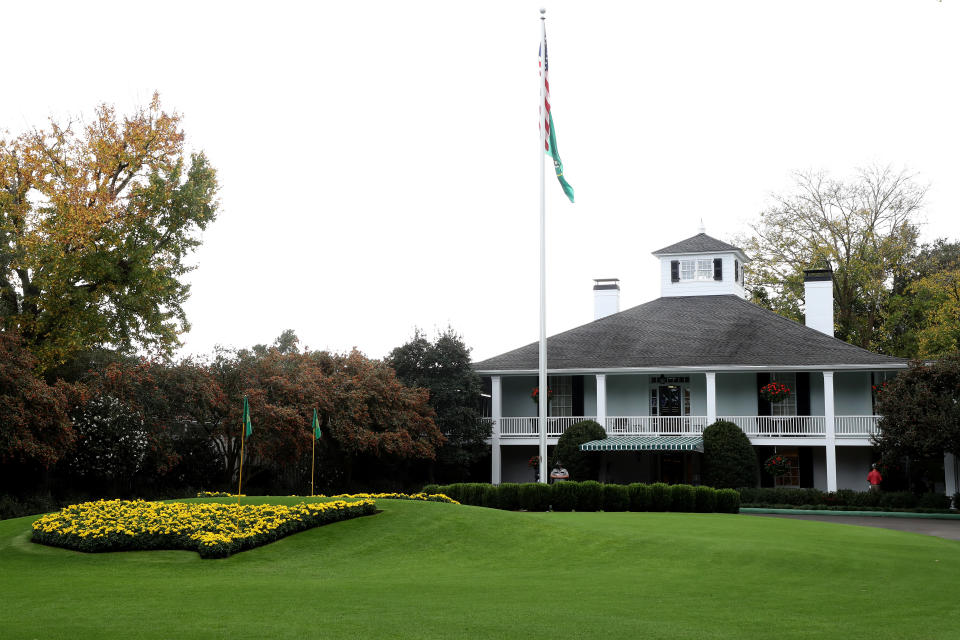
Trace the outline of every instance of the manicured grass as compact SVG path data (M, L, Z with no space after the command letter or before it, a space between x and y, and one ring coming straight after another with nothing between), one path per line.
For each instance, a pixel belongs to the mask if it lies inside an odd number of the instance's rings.
M449 504L378 500L381 514L320 527L223 560L202 560L195 552L175 551L84 554L30 543L30 517L0 522L0 635L4 638L382 638L386 637L491 638L733 638L758 637L955 638L960 604L955 585L960 571L960 542L893 531L806 521L719 514L632 513L515 513ZM299 498L249 498L249 502L297 503Z

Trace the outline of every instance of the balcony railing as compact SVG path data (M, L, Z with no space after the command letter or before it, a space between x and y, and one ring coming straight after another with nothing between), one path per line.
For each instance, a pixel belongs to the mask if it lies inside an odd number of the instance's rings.
M501 417L500 422L500 436L509 438L518 437L535 437L539 436L537 425L539 419L535 417ZM590 416L564 416L560 417L547 417L547 437L559 437L569 425L584 420L593 420L597 418Z
M826 437L825 420L824 416L722 416L717 419L730 421L739 426L748 437ZM606 418L605 430L609 436L659 435L699 435L707 425L707 416L658 417L654 416L617 416ZM837 438L867 438L876 433L879 416L866 415L862 416L835 416L835 434ZM499 423L501 438L538 438L538 417L501 417ZM590 416L547 417L547 437L558 438L570 424L584 420L596 420Z
M668 417L646 416L607 417L605 427L608 435L613 436L646 435L662 435L701 434L706 424L706 416L675 416Z

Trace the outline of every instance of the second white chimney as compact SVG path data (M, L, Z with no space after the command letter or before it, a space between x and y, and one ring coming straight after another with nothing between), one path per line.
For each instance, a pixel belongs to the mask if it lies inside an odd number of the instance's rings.
M613 278L609 279L594 279L595 321L596 320L620 312L619 303L619 296L620 292L619 279Z
M832 337L834 336L833 270L829 269L812 269L804 271L805 306L805 325Z

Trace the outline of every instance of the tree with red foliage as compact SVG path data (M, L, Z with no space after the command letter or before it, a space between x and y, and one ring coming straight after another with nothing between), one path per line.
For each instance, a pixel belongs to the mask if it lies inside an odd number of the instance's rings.
M19 463L50 468L69 448L76 437L68 413L70 403L79 399L83 388L60 382L52 386L35 376L38 361L23 345L19 336L9 331L0 331L0 461L7 463Z

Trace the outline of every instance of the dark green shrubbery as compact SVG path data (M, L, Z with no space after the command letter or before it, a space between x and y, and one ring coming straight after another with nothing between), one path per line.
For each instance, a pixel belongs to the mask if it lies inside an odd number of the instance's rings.
M795 508L841 510L944 510L949 509L950 500L946 495L929 493L918 496L910 492L858 491L843 489L829 493L814 489L778 488L752 488L739 490L741 501L745 506L768 508Z
M756 454L748 438L736 424L726 421L717 421L704 429L703 434L704 447L703 462L703 476L704 484L717 488L731 488L752 487L756 485L759 472Z
M599 473L599 455L595 452L585 452L578 450L581 444L595 440L606 438L606 432L600 424L592 420L583 420L567 427L559 439L553 454L552 463L561 462L570 474L571 480L579 481L596 480Z
M577 501L576 510L584 512L597 511L601 510L602 504L601 497L602 485L596 481L586 481L578 483L579 489L577 495Z
M695 488L695 511L702 513L707 513L716 511L716 496L717 490L711 487L703 486L699 486Z
M716 511L722 513L738 513L740 506L740 495L735 489L722 489L717 491L716 498Z
M424 486L420 491L429 495L441 493L440 489L440 485L436 484L429 484Z
M626 485L612 484L604 484L602 487L602 506L604 511L612 512L617 511L630 511L630 494L629 489Z
M648 507L650 511L666 511L670 508L671 500L669 490L669 486L665 483L654 483L649 486L649 505Z
M552 507L554 511L573 511L577 509L577 497L579 493L579 483L565 481L553 484L552 497Z
M525 483L520 485L519 490L519 500L521 509L529 511L548 511L550 504L551 485L539 483Z
M516 510L520 509L519 490L520 485L516 483L503 483L498 486L498 508L505 510Z
M668 510L678 512L693 512L695 509L695 490L693 486L684 484L670 485L670 506Z
M591 512L596 511L656 511L701 512L721 511L738 512L741 496L735 491L726 495L725 502L721 499L719 491L709 487L695 487L688 485L647 484L635 483L630 485L604 484L594 481L577 482L569 481L549 485L537 483L491 485L482 483L461 483L429 486L430 493L442 493L462 503L506 510Z
M925 493L920 496L918 506L924 508L941 510L950 509L951 498L943 494L931 493Z
M630 511L641 512L650 510L650 491L648 485L640 483L633 483L628 486L630 501Z

